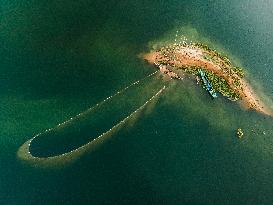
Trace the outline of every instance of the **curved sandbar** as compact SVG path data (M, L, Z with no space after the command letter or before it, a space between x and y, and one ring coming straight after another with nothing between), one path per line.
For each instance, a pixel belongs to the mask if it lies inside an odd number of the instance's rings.
M231 62L227 57L222 55L211 49L207 46L199 43L189 44L183 40L183 43L176 43L162 47L160 49L152 51L143 56L148 62L159 67L163 65L168 68L169 67L173 71L180 69L190 74L197 75L198 69L202 69L206 73L216 90L223 95L234 101L240 100L247 108L253 109L264 114L273 116L272 111L261 101L252 88L246 81L244 78L244 73L241 68L233 66Z

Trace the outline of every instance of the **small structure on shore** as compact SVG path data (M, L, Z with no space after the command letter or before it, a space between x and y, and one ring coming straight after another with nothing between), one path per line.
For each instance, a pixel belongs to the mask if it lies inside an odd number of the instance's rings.
M183 79L176 74L176 73L171 70L165 65L160 64L158 63L154 63L154 65L158 67L161 73L165 74L171 78L172 79L176 79L180 80Z

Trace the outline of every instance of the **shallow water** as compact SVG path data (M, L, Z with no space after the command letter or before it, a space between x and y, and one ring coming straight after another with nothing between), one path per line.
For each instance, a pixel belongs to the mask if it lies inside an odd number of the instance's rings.
M46 135L32 144L36 154L48 155L69 150L89 141L99 133L105 131L144 102L163 84L168 84L168 89L156 102L149 105L146 110L116 133L98 149L81 157L74 163L66 167L41 168L25 164L16 157L17 149L35 134L52 127L81 112L135 81L156 70L136 56L150 49L146 46L162 41L172 41L177 30L190 38L207 42L232 56L235 62L244 66L254 87L268 98L268 104L273 100L272 47L273 41L271 1L257 2L253 0L233 1L178 1L150 2L142 0L121 2L113 1L16 1L0 2L0 54L1 58L0 117L0 204L201 204L271 204L273 197L273 138L272 118L250 111L246 111L222 98L212 101L204 91L189 79L182 82L167 82L160 78L152 79L129 91L120 98L116 98L100 110L74 125L73 129L61 131L58 135ZM240 126L245 132L245 137L239 141L235 136L235 131Z

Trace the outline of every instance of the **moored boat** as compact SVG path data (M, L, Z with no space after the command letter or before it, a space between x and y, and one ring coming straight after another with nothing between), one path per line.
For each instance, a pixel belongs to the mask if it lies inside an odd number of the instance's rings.
M208 79L204 71L200 69L199 68L198 73L199 73L205 87L205 88L208 92L213 98L217 98L218 97L217 94L212 85Z

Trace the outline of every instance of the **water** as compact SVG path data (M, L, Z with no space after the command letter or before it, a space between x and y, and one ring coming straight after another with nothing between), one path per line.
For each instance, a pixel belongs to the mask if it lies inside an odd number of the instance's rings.
M150 2L142 0L121 2L113 1L18 1L14 0L0 2L0 54L1 58L0 117L0 204L177 204L271 204L273 187L273 138L272 118L263 116L254 112L242 110L239 106L224 99L213 101L198 87L192 81L180 82L166 82L160 78L154 78L113 101L94 114L71 130L67 130L55 136L46 136L36 141L36 154L44 154L61 153L93 139L99 132L103 132L139 106L163 84L168 84L168 89L156 102L152 103L134 120L117 132L106 142L96 150L80 157L77 161L65 167L45 168L34 167L21 162L16 156L17 149L35 134L52 127L81 112L135 81L156 70L136 56L150 49L146 46L162 40L173 40L176 30L180 30L184 35L207 42L231 55L235 62L244 66L255 89L267 96L269 104L273 99L272 66L272 2L251 0L237 1L166 1ZM242 127L246 137L239 141L234 135L237 127ZM107 111L114 113L107 116Z

